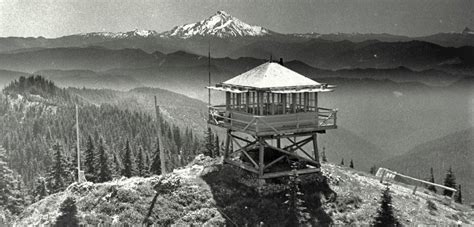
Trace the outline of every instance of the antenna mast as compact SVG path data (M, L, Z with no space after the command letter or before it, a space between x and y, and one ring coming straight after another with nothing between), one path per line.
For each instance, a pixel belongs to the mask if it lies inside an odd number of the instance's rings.
M75 107L76 113L76 139L77 145L76 143L77 161L77 180L80 184L81 180L81 176L80 163L80 144L79 127L79 123L78 119L79 115L78 107L77 103Z
M209 39L208 48L208 85L210 88L211 84L211 62L210 45L210 41ZM208 105L210 108L211 104L211 91L208 87Z
M154 96L155 110L156 114L157 126L157 137L160 150L159 151L160 163L161 169L161 173L162 175L166 174L166 167L164 151L165 151L164 146L161 139L161 122L160 109L158 105L157 104L157 98L158 97Z

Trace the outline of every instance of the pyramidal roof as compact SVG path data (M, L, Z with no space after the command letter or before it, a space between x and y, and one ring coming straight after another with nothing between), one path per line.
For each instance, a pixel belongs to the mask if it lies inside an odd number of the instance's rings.
M244 87L263 88L274 88L297 87L304 87L321 86L321 84L300 74L285 67L278 63L271 62L267 62L239 75L222 83L224 85L240 86Z

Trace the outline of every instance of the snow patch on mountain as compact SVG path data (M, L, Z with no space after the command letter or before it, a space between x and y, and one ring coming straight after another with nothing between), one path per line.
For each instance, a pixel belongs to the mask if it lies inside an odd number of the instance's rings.
M83 33L79 34L80 36L89 37L95 37L112 38L117 39L128 38L141 37L145 38L159 35L157 34L159 33L153 30L144 30L134 29L136 30L125 32L101 32Z
M221 38L230 37L263 36L268 35L274 32L262 27L258 26L254 26L243 22L237 18L232 16L224 11L218 11L216 14L202 21L194 23L187 24L180 26L175 27L171 30L160 34L161 37L165 37L169 38L173 37L186 39L195 36L213 36Z

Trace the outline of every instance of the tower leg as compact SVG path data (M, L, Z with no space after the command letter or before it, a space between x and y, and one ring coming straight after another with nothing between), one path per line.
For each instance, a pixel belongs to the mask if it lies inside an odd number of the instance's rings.
M314 133L313 136L313 142L314 156L314 160L319 163L320 163L319 156L318 146L317 141L317 133Z
M265 165L264 160L264 148L265 148L264 144L264 140L263 138L259 138L259 176L262 177L263 175Z
M229 151L231 139L231 131L229 130L227 130L226 143L225 145L224 160L228 158Z

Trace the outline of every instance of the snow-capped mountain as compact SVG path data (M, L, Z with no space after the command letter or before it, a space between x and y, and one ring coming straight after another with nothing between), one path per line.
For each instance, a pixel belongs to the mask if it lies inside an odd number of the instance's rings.
M134 29L136 30L125 32L101 32L83 33L79 34L80 36L89 37L95 37L112 38L114 39L129 38L144 37L142 38L157 36L159 33L153 30L142 30Z
M180 26L175 27L171 30L163 33L160 35L161 37L176 38L181 38L186 39L195 36L213 36L221 38L232 37L253 37L269 35L275 32L269 30L265 28L259 26L255 26L245 23L238 19L223 11L218 11L216 14L206 19L199 22L187 24Z

